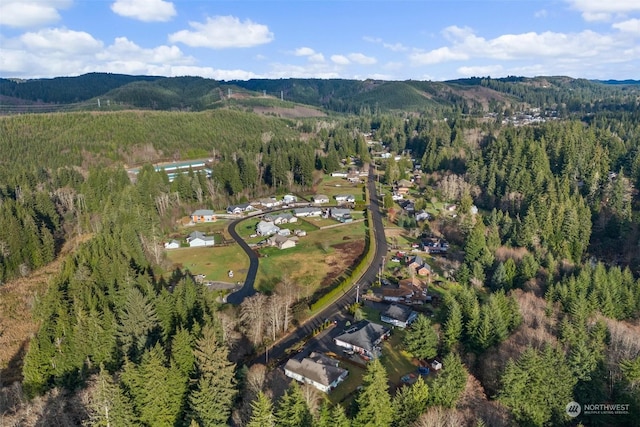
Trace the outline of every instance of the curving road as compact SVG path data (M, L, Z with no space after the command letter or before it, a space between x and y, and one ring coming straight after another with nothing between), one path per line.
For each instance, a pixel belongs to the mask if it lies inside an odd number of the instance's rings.
M357 292L362 292L364 288L377 280L377 275L387 253L387 245L376 186L375 176L371 167L367 185L369 190L369 208L372 214L372 223L374 238L376 242L375 254L372 263L363 274L357 284L354 282L353 286L348 290L335 302L302 324L272 347L268 349L268 354L261 354L249 364L266 362L270 360L278 360L285 356L286 350L309 335L327 319L344 319L344 309L355 301Z
M254 285L257 274L259 261L258 256L252 248L247 244L245 240L241 238L235 229L238 223L246 218L241 218L236 220L235 220L229 225L228 230L231 236L240 246L246 253L249 258L250 262L246 277L243 286L237 291L228 295L226 299L227 302L238 306L244 299L253 295L256 293Z

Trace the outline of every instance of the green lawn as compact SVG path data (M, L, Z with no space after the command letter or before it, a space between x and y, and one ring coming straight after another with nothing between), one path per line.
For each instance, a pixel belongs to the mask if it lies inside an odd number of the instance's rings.
M180 248L167 251L167 258L173 263L176 268L188 269L193 274L206 274L206 280L228 282L244 281L249 263L248 258L242 249L236 244L226 246L190 248ZM233 270L234 274L233 278L228 277L228 270Z
M315 193L309 195L309 200L315 194L323 194L328 196L330 200L330 204L334 204L335 202L334 196L340 194L352 194L355 198L356 201L364 199L363 192L364 184L358 183L351 183L344 178L334 177L328 175L323 178L322 182L318 185Z
M402 339L405 333L405 331L396 327L393 331L391 336L383 344L381 363L386 367L389 380L393 385L399 385L401 382L400 378L408 373L416 371L417 366L413 364L411 355L403 350Z
M332 404L342 404L345 409L353 395L353 394L357 387L362 385L362 379L365 372L365 369L350 363L340 362L340 367L348 370L349 374L345 380L336 387L329 395L329 399Z

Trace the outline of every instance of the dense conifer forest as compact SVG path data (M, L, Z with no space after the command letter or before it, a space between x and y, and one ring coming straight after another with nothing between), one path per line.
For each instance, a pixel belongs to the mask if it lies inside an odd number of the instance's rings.
M147 92L163 89L162 102L174 96L179 85L182 96L157 109L199 110L190 112L138 110L9 115L0 118L0 290L28 277L57 259L60 269L47 280L46 291L28 297L37 333L23 337L25 351L4 356L0 380L0 420L8 425L193 426L290 426L575 425L564 409L568 401L627 404L627 413L583 419L585 425L633 425L640 415L640 97L637 84L616 85L562 78L500 79L479 78L453 82L366 82L307 80L224 82L101 75L56 82L41 92L42 82L1 82L1 94L34 101L77 103L113 91L130 105L149 108ZM421 377L413 386L391 391L385 367L376 359L367 365L361 388L351 401L333 405L310 386L284 382L274 367L250 363L261 343L251 341L257 324L250 300L237 308L225 304L184 270L168 272L161 242L177 219L199 208L223 210L226 206L273 194L310 191L323 175L340 169L342 159L354 157L366 164L386 149L394 156L378 160L388 184L419 174L418 209L438 200L458 204L457 214L419 226L411 217L398 220L398 227L445 236L462 256L452 258L440 317L419 317L402 344L410 354L426 359L441 354L445 369L428 385ZM327 109L324 117L294 119L253 113L248 106L208 110L198 93L224 90L230 85L250 91L285 91L296 101ZM203 158L214 163L212 177L193 171L172 180L151 166L154 162ZM418 103L415 91L438 93L427 103ZM10 372L7 361L19 355L20 375ZM545 120L524 122L509 118L535 114ZM276 304L278 292L262 297L261 304ZM480 99L469 88L492 91ZM141 168L133 180L126 170L132 166ZM0 323L0 339L9 332Z

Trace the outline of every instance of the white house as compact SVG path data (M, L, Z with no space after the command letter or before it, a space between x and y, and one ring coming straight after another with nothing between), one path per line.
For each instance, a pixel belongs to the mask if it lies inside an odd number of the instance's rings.
M351 211L348 209L335 208L331 208L330 213L331 217L341 222L349 222L353 221L353 219L351 215Z
M413 322L416 318L418 313L409 307L397 304L390 304L381 314L381 321L388 323L401 328L405 328Z
M272 208L280 205L282 202L277 200L274 198L264 198L259 200L259 203L265 208Z
M297 201L297 196L288 194L283 196L283 203L287 204L294 203Z
M163 246L167 249L175 249L180 247L180 242L174 239L169 242L166 242Z
M294 215L297 217L317 217L321 216L322 212L323 211L319 208L313 207L307 207L303 208L298 208L294 209Z
M237 215L242 213L251 211L255 209L252 204L248 203L243 203L245 204L233 205L229 206L226 210L227 214L235 214Z
M290 212L281 212L279 213L269 214L264 216L264 221L272 222L277 225L281 224L292 223L297 222L297 217L293 216Z
M283 236L279 234L270 237L267 241L268 245L277 247L282 250L292 248L296 246L297 242L297 238L293 237Z
M320 195L317 195L313 196L313 199L314 203L318 204L322 204L329 203L329 198L328 196L319 194Z
M416 221L430 220L431 216L427 211L423 210L420 211L415 213L415 217Z
M322 391L328 393L347 377L348 371L338 366L338 362L326 356L313 352L310 356L299 361L295 359L291 359L284 365L284 372L286 376L294 379L300 382L309 384Z
M354 203L355 201L355 196L354 196L350 194L339 194L341 195L336 195L335 198L336 202L341 203Z
M256 233L261 236L270 236L277 233L280 229L278 226L271 222L263 221L261 221L257 224L256 229Z
M198 231L193 231L187 239L190 247L195 247L214 246L215 242L213 236L207 236L203 233Z

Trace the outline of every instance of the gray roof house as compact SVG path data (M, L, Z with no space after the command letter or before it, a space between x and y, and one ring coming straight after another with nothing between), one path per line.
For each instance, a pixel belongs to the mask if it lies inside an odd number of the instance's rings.
M214 246L215 241L213 236L207 236L203 233L198 231L194 231L186 239L190 247Z
M417 313L409 307L397 304L391 304L381 313L381 321L388 323L401 328L405 328L413 322L417 318Z
M382 341L390 335L390 329L382 325L364 320L351 327L348 331L333 339L336 345L355 351L365 358L370 359L376 358L381 354L381 350L379 346Z
M285 364L284 369L285 375L298 381L309 384L324 392L328 393L347 377L348 371L338 366L338 362L328 357L318 353L311 353L310 356L299 361L295 359L291 359Z
M271 222L263 221L261 221L257 224L256 229L256 233L261 236L270 236L277 233L280 229L278 226Z

